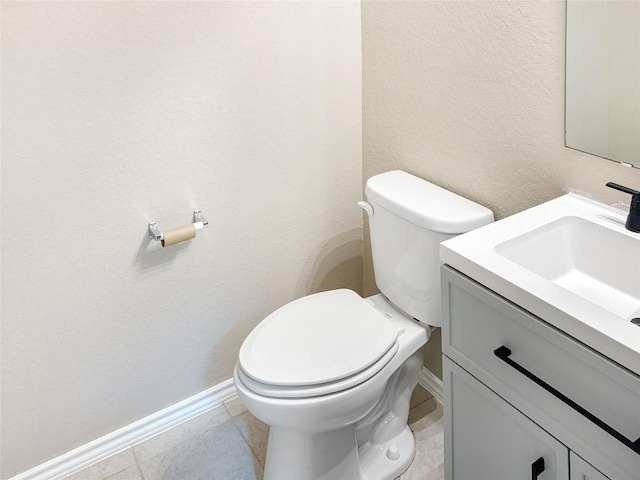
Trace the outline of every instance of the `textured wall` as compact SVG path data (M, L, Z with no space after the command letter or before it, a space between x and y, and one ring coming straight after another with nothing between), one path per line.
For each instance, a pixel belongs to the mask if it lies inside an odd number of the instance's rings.
M361 194L361 63L360 4L349 2L2 2L2 438L1 478L7 478L229 378L242 340L254 325L277 306L310 292L343 286L362 290L362 218L355 204ZM190 222L194 206L202 209L211 225L193 241L163 250L147 238L147 222L154 218L163 229Z
M565 1L545 1L478 1L362 2L363 39L363 180L382 171L399 168L415 174L491 208L499 219L560 195L569 187L611 202L630 199L603 186L608 180L640 188L640 172L564 147L564 45ZM375 292L368 245L365 241L365 295ZM438 371L439 344L433 341L426 348L427 364Z

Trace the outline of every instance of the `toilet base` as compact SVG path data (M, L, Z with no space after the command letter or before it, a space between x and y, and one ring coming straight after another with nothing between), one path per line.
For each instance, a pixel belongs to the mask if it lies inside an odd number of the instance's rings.
M374 408L357 423L347 425L339 429L325 432L313 432L272 425L269 436L264 480L393 480L409 467L415 455L415 444L413 435L407 424L411 395L417 383L422 363L422 353L419 349L411 355L387 382L384 393Z
M352 425L338 430L313 434L303 433L280 427L271 427L268 441L264 480L282 480L286 479L305 480L323 480L350 479L361 480L355 431Z
M361 474L361 480L393 480L400 476L412 463L415 455L415 443L413 435L408 426L403 430L394 438L382 445L374 445L368 444L360 448L359 454ZM397 451L397 456L393 455Z
M393 480L401 475L412 463L415 453L415 444L412 432L407 425L400 433L383 444L365 444L358 449L355 430L352 425L339 430L311 435L280 428L271 428L269 436L267 460L265 467L264 480L281 480L285 479L308 480L334 480L338 479L361 480Z

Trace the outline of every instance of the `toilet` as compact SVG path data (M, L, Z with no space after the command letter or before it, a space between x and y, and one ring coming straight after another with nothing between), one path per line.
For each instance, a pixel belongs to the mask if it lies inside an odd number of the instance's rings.
M242 344L233 374L237 392L249 412L270 426L264 480L394 480L411 464L415 451L413 436L407 424L411 394L418 381L422 366L421 347L428 341L432 328L441 326L439 242L492 222L494 213L484 207L403 171L391 171L370 177L364 190L368 201L357 204L368 213L375 280L381 293L364 299L352 290L340 289L309 295L282 306L259 323Z

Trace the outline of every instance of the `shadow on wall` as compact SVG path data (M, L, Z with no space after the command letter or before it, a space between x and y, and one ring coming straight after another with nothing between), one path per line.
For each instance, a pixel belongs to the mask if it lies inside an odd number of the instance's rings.
M340 288L349 288L362 295L362 229L352 229L331 238L317 249L303 267L295 291L290 293L289 297L275 308L306 295L323 291ZM257 314L255 318L248 318L237 322L216 344L212 349L219 353L221 349L236 358L241 344L252 329L270 313L276 308ZM220 370L212 358L207 373L207 381L210 385L220 381Z
M313 293L341 288L348 288L362 295L363 285L363 254L362 229L352 229L333 237L316 251L312 258L305 265L301 274L298 289L295 293L296 298Z

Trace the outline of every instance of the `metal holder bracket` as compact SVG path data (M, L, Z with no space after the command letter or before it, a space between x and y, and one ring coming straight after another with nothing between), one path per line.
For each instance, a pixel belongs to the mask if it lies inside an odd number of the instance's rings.
M195 210L193 216L194 214L194 223L202 222L203 226L204 227L208 227L208 222L202 215L201 211L199 210Z

